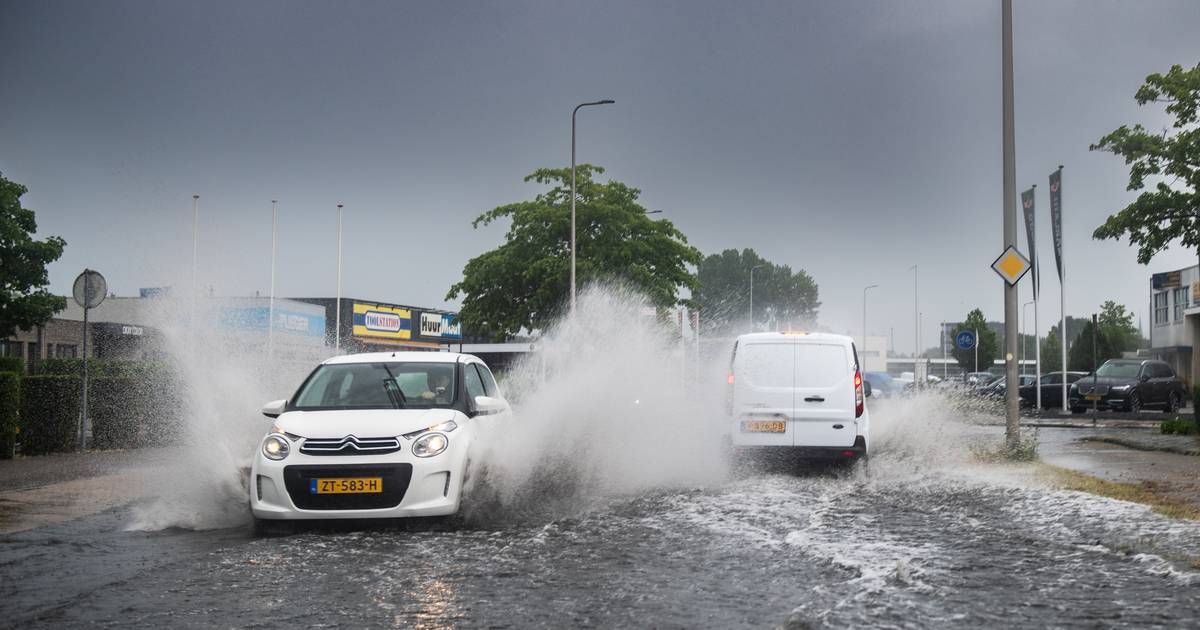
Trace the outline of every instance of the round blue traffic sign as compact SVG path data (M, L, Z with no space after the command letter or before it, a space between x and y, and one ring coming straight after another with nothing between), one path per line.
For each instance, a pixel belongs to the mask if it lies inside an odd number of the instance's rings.
M975 335L972 331L965 330L958 333L956 337L956 343L959 348L964 350L968 350L974 347L976 342Z

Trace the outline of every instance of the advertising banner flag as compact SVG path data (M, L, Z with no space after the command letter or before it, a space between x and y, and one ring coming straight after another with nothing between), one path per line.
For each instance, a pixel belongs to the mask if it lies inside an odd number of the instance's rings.
M1061 184L1061 168L1049 175L1051 224L1056 262L1060 283L1063 279L1062 248L1062 230L1061 223L1062 219Z
M1039 273L1036 250L1035 214L1034 209L1035 204L1034 187L1021 193L1022 206L1025 220L1029 250L1029 257L1032 268L1032 283L1034 300L1038 300L1039 288Z

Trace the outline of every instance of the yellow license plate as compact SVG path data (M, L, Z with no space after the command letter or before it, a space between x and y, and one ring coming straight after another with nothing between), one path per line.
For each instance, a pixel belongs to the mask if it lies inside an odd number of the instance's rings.
M363 477L361 478L319 478L310 480L310 494L368 493L379 493L383 491L381 477Z
M1102 398L1102 396L1095 394L1089 394L1085 395L1085 401L1100 401Z
M755 432L782 433L786 432L786 422L782 420L750 420L742 422L742 432Z

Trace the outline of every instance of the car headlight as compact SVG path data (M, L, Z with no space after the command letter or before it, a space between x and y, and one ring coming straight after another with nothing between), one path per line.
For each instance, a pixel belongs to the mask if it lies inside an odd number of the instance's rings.
M261 449L264 456L272 460L278 461L287 457L290 451L290 446L287 439L283 436L278 434L272 433L264 438Z
M1117 392L1124 392L1128 391L1131 387L1130 385L1122 385L1110 387L1110 391Z
M413 445L413 454L418 457L433 457L443 452L448 447L448 438L444 435L440 433L427 433L416 440Z

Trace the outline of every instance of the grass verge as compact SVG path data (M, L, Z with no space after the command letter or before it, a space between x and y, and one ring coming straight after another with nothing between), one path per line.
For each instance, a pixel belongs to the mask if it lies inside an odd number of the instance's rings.
M1063 489L1085 492L1114 499L1138 503L1149 506L1153 511L1168 517L1195 520L1200 520L1200 507L1189 501L1170 493L1166 485L1160 482L1144 481L1135 483L1109 481L1065 468L1042 464L1042 474L1051 485Z

